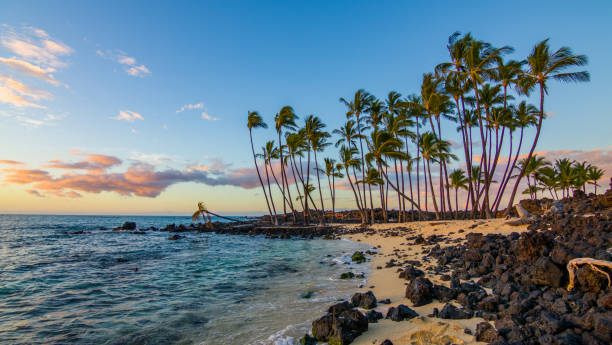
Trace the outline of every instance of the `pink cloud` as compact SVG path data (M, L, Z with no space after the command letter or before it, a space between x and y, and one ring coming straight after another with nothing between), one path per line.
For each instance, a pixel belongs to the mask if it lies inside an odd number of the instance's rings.
M42 166L45 168L61 169L78 170L86 170L90 172L99 172L106 169L116 165L120 165L122 161L116 157L104 155L94 154L88 154L86 158L82 161L73 163L69 163L62 161L58 159L51 160L48 165Z
M23 165L23 163L21 162L16 161L12 160L0 160L0 164L7 165Z

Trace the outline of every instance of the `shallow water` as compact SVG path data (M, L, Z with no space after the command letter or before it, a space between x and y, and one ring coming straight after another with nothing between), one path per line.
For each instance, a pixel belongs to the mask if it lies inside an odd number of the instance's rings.
M139 228L162 227L169 223L189 223L189 217L49 216L0 215L0 344L292 344L309 329L311 320L320 315L331 302L348 296L363 280L338 280L339 273L351 270L357 273L366 271L366 265L344 264L354 251L367 249L365 245L348 241L302 240L275 240L258 237L189 233L182 233L187 237L176 241L168 241L169 233L149 231L144 235L113 232L109 230L127 221L135 221ZM82 230L84 234L69 234Z

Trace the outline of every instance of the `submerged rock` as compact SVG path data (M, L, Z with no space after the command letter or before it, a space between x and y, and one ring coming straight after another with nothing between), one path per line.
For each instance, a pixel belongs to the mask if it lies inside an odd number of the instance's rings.
M350 272L345 272L340 275L340 279L350 279L355 277L354 273Z
M366 259L362 251L357 251L352 255L351 260L354 262L358 263L362 263L366 261Z

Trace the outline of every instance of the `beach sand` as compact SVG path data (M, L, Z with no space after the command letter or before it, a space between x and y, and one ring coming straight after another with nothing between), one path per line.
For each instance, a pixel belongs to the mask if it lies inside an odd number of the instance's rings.
M411 301L405 298L406 280L400 279L397 266L385 269L385 263L394 258L401 261L408 260L418 260L424 264L419 268L425 271L430 265L435 266L436 262L423 262L423 250L433 247L429 245L408 245L407 237L421 235L425 238L431 235L445 235L451 239L464 241L468 233L480 233L484 235L492 233L507 235L513 232L526 232L526 225L518 226L508 225L505 219L485 220L423 221L419 222L403 223L377 224L371 227L377 232L372 235L364 233L342 236L350 240L367 243L378 248L378 254L370 257L371 272L366 285L360 292L372 290L378 300L389 298L391 305L380 305L375 309L386 315L387 308L403 304L413 309L421 316L408 321L395 322L387 319L369 325L369 330L354 341L353 345L378 345L386 339L391 340L394 345L421 344L486 344L476 341L474 336L463 332L467 328L474 334L478 323L486 321L480 317L462 320L451 320L429 317L435 307L441 310L444 304L437 301L420 307L414 307ZM449 282L442 281L439 276L426 271L426 277L436 284L449 286ZM393 236L387 233L398 227L414 229L412 233ZM441 247L457 244L438 242Z

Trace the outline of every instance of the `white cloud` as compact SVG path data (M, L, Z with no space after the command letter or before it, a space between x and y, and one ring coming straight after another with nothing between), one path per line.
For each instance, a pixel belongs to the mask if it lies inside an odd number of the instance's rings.
M96 54L104 58L109 59L118 63L124 66L124 70L128 75L138 77L143 77L152 74L149 69L145 66L141 64L137 64L137 60L133 57L128 56L126 53L120 50L108 50L104 51L100 50L96 50Z
M199 102L201 103L183 105L181 108L176 111L177 114L189 110L202 109L201 117L205 120L210 121L215 121L219 120L218 118L210 116L207 112L208 111L205 106L203 102Z
M208 114L206 112L202 112L201 116L202 116L203 119L210 121L217 121L218 119L219 118L213 117L212 117Z
M186 110L201 109L205 108L204 107L204 105L201 101L201 103L193 104L187 104L183 106L178 110L176 112L177 114L182 112Z
M119 115L112 117L113 119L117 120L121 120L130 122L134 122L136 120L144 120L143 116L140 114L132 111L126 110L120 110Z

